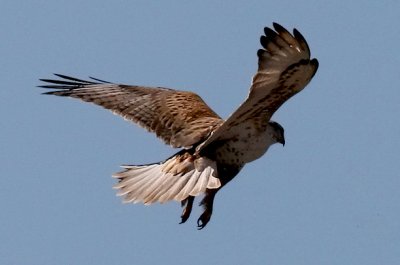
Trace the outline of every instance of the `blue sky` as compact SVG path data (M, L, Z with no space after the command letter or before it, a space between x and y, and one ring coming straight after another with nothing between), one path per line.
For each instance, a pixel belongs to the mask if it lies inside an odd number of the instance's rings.
M398 45L400 41L400 3L396 1L261 1L222 2L204 1L193 3L177 1L26 1L4 0L0 10L0 69L2 85L0 92L0 211L0 264L239 264L400 264L400 181L399 177L400 137L400 81ZM195 222L201 211L197 206L187 224L179 225L180 205L176 202L150 206L122 204L111 188L114 182L110 176L124 163L139 164L161 161L176 151L165 145L151 134L98 107L67 99L40 95L38 79L51 77L52 72L82 77L92 76L119 83L167 87L195 91L221 116L226 117L244 100L257 65L256 53L264 26L270 26L275 21L290 29L297 27L307 39L313 56L319 59L320 68L310 85L281 108L272 118L285 127L286 146L272 146L266 156L246 166L238 176L217 195L213 218L204 231L196 231Z

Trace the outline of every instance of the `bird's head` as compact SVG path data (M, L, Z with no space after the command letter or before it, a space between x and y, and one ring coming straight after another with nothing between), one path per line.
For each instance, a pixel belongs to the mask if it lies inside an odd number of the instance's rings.
M284 129L279 123L272 121L270 121L269 124L272 129L272 136L274 140L276 140L277 143L281 143L284 147L285 144Z

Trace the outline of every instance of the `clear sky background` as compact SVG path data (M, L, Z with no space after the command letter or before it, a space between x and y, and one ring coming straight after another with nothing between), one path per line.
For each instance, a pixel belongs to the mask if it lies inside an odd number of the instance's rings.
M2 0L0 10L0 116L0 264L195 264L305 264L375 264L400 265L400 53L400 1L199 1L195 3L187 1L28 1ZM266 156L246 166L238 176L217 195L213 219L203 231L196 231L196 221L202 210L196 207L187 223L179 226L181 208L178 202L150 206L122 204L111 187L115 181L110 177L123 163L139 164L157 162L176 152L142 129L96 106L69 99L40 95L38 78L50 78L53 72L85 78L91 76L119 83L167 87L195 91L222 117L227 117L246 97L252 76L258 67L256 53L264 26L270 26L275 21L290 29L297 27L307 39L314 57L318 58L321 66L310 85L281 108L273 118L285 127L286 146L272 146Z

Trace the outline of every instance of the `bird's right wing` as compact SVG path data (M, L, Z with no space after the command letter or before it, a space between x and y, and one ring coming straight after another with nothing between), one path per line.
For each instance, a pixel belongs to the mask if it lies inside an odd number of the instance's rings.
M202 149L211 143L223 139L237 137L246 137L247 133L243 125L250 121L257 127L261 127L265 125L276 111L289 99L302 90L311 80L318 68L318 60L310 58L310 49L304 37L295 28L292 34L277 23L273 23L274 29L266 27L264 30L265 35L260 37L260 41L263 49L258 50L258 70L253 79L248 98L242 104L202 145L197 148Z
M148 131L153 132L166 143L174 147L183 147L188 148L208 137L211 132L222 123L221 118L195 93L164 88L159 87L155 88L139 86L131 86L111 83L100 80L94 78L90 81L83 80L63 75L55 74L61 79L57 80L49 79L42 79L40 80L49 84L40 86L40 87L57 90L44 93L46 94L76 98L99 105L126 119L136 123L148 130Z

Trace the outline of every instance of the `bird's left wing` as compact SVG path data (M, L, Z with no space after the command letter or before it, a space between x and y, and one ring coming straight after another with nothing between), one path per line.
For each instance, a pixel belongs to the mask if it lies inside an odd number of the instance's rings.
M52 79L40 79L48 85L41 85L41 87L55 90L43 94L48 94L76 98L99 105L128 120L137 124L151 132L153 132L166 143L174 147L182 147L189 148L195 144L207 138L212 130L213 130L222 123L221 119L197 94L190 92L157 87L132 86L119 84L110 83L99 79L91 78L93 80L83 80L63 75L56 74L60 79L56 80Z
M214 141L222 139L228 139L233 136L232 133L237 133L236 127L249 119L269 121L274 112L286 101L304 88L310 81L316 72L318 67L318 60L310 58L310 49L304 37L295 28L292 34L277 23L273 23L274 30L267 27L264 29L265 35L261 36L260 41L263 49L258 50L258 70L253 79L248 97L245 101L205 142L199 149L203 148Z

